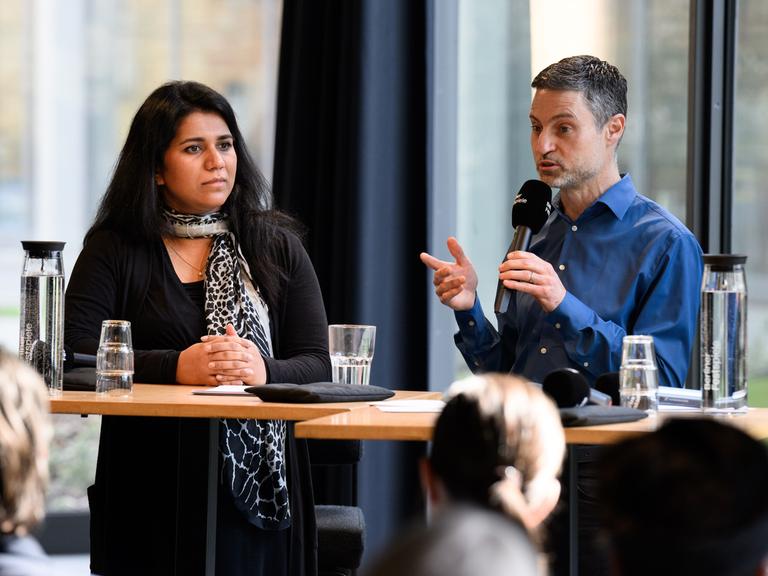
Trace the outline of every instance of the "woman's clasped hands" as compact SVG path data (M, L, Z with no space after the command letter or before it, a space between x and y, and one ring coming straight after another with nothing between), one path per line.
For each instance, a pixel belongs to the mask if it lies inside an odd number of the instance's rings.
M177 380L179 384L205 385L214 386L224 384L235 385L239 384L256 385L266 383L266 367L262 356L255 343L238 336L233 326L228 323L225 335L213 335L203 336L200 343L195 344L180 353L177 368Z

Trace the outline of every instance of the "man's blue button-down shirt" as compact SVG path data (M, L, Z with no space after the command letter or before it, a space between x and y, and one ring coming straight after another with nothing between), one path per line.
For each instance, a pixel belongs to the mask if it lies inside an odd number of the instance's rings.
M574 221L564 214L556 197L553 211L543 229L533 238L530 251L552 264L568 293L555 310L547 314L533 297L514 291L507 313L497 315L498 331L487 321L478 300L473 309L455 314L459 329L454 340L471 369L477 372L499 371L520 374L539 382L551 371L565 367L577 368L592 384L599 374L619 370L623 335L648 334L654 337L659 373L659 385L684 386L697 323L703 265L701 247L689 230L665 209L637 192L629 175L625 176L610 188Z

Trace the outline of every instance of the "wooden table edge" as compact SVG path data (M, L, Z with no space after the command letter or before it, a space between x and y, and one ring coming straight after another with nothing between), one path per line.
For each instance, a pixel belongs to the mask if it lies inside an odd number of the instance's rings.
M133 396L125 398L105 398L91 391L65 391L61 396L50 399L50 411L54 414L194 418L242 418L302 421L351 411L368 407L370 402L304 403L286 403L264 402L254 396L226 396L194 395L193 391L202 389L202 386L161 385L135 384ZM400 391L395 391L395 398L415 398L428 397L434 393L419 391Z

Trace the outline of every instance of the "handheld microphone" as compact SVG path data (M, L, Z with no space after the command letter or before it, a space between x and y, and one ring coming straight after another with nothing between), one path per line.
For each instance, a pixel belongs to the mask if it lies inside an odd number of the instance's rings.
M555 402L559 408L581 407L590 403L605 406L612 406L612 400L610 396L599 391L592 389L583 375L573 368L563 368L549 373L544 379L542 385L543 389Z
M595 389L610 396L614 405L620 405L620 401L619 372L609 372L601 375L596 379L594 386Z
M539 180L529 180L524 182L514 201L511 216L512 225L515 229L512 241L504 257L504 261L508 253L520 250L528 250L533 235L539 232L546 222L551 211L552 192L550 186ZM494 308L496 313L505 313L508 309L512 291L504 287L503 283L500 279L498 283Z

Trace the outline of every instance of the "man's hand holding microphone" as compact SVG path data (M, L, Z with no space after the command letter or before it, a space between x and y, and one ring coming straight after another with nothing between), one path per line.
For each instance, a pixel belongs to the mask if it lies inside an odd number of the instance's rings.
M535 298L546 312L550 312L558 306L565 296L566 291L558 275L550 263L527 251L533 235L539 232L546 222L551 210L551 190L546 183L536 180L529 180L524 183L515 199L512 211L512 224L515 230L512 242L499 269L498 284L495 305L495 313L507 312L512 289L529 294ZM433 283L438 297L442 303L456 311L469 310L474 306L478 281L474 267L455 237L450 237L447 242L448 250L454 258L454 262L440 260L425 252L420 253L421 261L434 271Z

